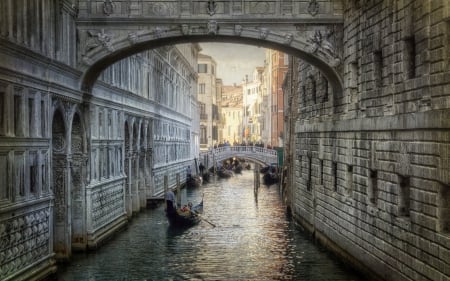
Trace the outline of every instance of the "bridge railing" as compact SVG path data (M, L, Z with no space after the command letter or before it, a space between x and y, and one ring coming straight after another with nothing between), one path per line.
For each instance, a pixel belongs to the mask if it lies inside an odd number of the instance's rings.
M202 162L205 167L209 168L213 166L215 162L224 160L233 157L246 158L246 159L255 161L269 165L269 164L278 162L278 154L277 150L275 150L257 146L224 146L222 147L214 148L204 151L200 153L200 162Z

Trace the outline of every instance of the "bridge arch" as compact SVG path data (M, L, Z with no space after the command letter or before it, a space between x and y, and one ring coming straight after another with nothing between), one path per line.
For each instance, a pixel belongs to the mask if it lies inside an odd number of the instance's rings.
M89 95L95 82L102 71L112 64L122 59L146 50L174 44L206 42L220 42L246 44L278 50L297 57L317 67L329 81L335 95L339 95L343 90L342 78L336 68L341 64L341 59L334 51L332 46L324 39L320 31L316 31L312 37L296 35L289 32L273 31L263 27L249 28L244 28L239 25L226 26L220 26L214 21L209 21L206 25L192 27L185 25L165 28L159 27L149 30L141 30L123 35L115 36L104 31L95 35L96 44L80 57L79 68L82 72L80 89L85 93Z
M208 151L202 152L200 155L200 160L207 168L211 168L216 162L226 160L234 157L241 158L255 162L264 166L279 162L278 161L278 154L277 150L271 149L255 146L225 146L212 149Z

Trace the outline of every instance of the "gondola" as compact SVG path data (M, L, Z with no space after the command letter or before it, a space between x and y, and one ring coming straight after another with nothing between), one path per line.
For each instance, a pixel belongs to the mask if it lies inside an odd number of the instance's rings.
M279 182L279 178L277 174L267 173L265 173L263 177L263 181L264 185L271 186L269 185L275 184Z
M217 174L219 178L229 178L233 175L232 172L223 168L222 168L218 170L217 169Z
M202 201L198 204L190 209L186 206L182 208L177 208L175 212L171 213L166 212L166 215L169 221L169 224L173 227L188 227L193 226L197 224L201 221L201 217L199 216L203 211L203 198Z
M189 187L198 187L202 185L203 181L202 177L200 176L192 176L187 179L186 184Z

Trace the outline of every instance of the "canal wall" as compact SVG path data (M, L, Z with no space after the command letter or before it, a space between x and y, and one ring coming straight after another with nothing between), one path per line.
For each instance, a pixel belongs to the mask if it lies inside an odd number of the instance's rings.
M450 280L450 163L449 159L450 139L450 85L448 64L449 24L448 19L449 1L345 1L343 34L337 34L331 27L320 34L335 34L326 41L341 54L342 64L336 68L343 75L344 93L332 93L325 78L317 69L293 58L285 90L290 96L291 106L299 109L290 111L286 126L294 131L289 140L286 158L290 165L288 199L294 218L318 240L346 261L376 280Z

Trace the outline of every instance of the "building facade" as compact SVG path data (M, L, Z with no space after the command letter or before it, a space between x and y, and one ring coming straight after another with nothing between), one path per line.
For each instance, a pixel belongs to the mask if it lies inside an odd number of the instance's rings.
M287 110L292 109L286 120L291 132L285 158L288 172L286 198L295 218L319 240L342 258L376 280L450 280L450 227L449 114L448 46L449 42L448 1L346 1L344 12L343 45L327 40L327 45L342 53L344 90L341 94L333 92L323 74L309 64L294 58L289 68L290 72L284 85L287 96ZM327 38L329 33L339 34L339 30L326 28L316 32L316 37Z
M200 149L205 150L219 143L219 126L220 122L219 109L217 101L218 88L217 84L218 80L216 74L217 66L215 60L211 57L200 53L198 60L198 97L200 113ZM221 85L221 80L219 80L219 85Z
M244 122L243 133L244 141L248 143L254 143L261 142L261 128L262 94L262 86L263 82L262 80L264 69L263 67L257 67L254 71L250 81L247 76L242 84L243 92L243 124Z
M146 199L164 194L165 188L172 188L185 180L185 167L192 163L198 152L191 148L199 133L193 124L196 120L197 55L200 50L198 44L186 44L159 48L134 55L110 65L102 71L89 96L76 89L80 86L75 81L81 74L76 69L76 9L64 1L27 1L26 5L20 5L15 1L1 1L0 6L1 17L0 38L0 183L0 280L39 280L55 271L56 260L69 260L73 251L97 248L101 243L127 224L135 213L146 207ZM98 41L93 40L87 48L92 48Z
M270 93L271 125L270 127L271 131L270 137L271 135L270 145L275 147L279 146L283 146L284 132L284 116L284 108L283 93L282 86L287 72L288 64L288 55L282 52L274 50L268 49L268 54L267 58L269 59L268 67L270 67Z
M243 106L242 99L243 95L242 86L235 86L223 86L222 100L220 105L222 118L223 122L222 131L222 138L224 142L228 142L231 144L237 143L241 144L243 140L242 136L243 134Z

